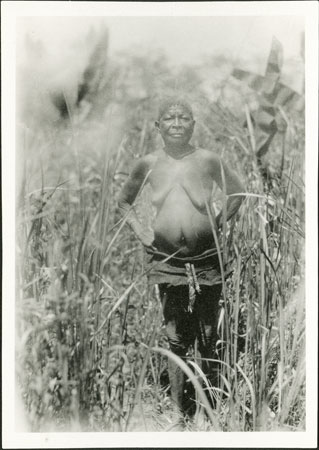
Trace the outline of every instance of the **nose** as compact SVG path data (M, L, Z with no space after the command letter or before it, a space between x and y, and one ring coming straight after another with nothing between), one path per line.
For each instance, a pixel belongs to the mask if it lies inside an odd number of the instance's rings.
M181 122L179 117L177 115L174 120L173 125L175 127L179 127L181 126Z

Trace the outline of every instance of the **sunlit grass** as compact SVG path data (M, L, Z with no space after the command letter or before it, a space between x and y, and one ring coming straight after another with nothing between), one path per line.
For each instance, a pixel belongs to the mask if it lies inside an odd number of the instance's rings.
M200 355L191 356L187 364L169 352L163 329L160 300L147 286L142 248L119 215L116 200L135 153L141 155L157 146L150 120L151 100L135 103L128 95L123 105L127 110L127 136L117 136L112 123L112 113L108 113L106 127L96 120L85 121L71 115L72 126L48 126L38 133L34 129L25 141L25 152L29 156L19 190L19 207L17 211L17 282L16 317L18 340L16 349L17 379L31 430L140 431L169 430L173 424L173 413L168 391L167 358L175 359L195 387L198 406L194 421L184 425L191 431L303 430L305 426L305 336L303 274L304 216L303 163L303 121L298 114L290 118L287 131L275 141L262 166L255 156L252 123L247 130L239 126L221 105L208 105L215 113L205 127L199 123L194 142L215 149L215 138L209 127L217 117L228 130L221 149L223 156L244 181L245 198L236 218L222 222L221 233L215 234L221 267L232 274L222 273L223 293L221 300L220 333L217 364L220 368L220 386L212 387L200 369ZM144 218L150 215L150 207L144 194L138 200L139 215ZM216 400L216 410L212 410L203 394L203 390ZM207 205L214 231L214 211ZM282 161L283 144L286 158ZM152 89L145 81L145 89Z

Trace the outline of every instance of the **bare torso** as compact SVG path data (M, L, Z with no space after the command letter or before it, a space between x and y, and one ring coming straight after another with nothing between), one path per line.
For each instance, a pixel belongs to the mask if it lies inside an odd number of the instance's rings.
M151 166L151 171L149 180L152 193L152 202L156 210L156 216L154 224L154 245L160 251L169 253L179 250L179 256L186 256L197 255L214 246L212 227L207 212L206 204L211 201L211 195L215 181L205 165L205 159L200 149L180 159L175 159L162 152L154 155Z

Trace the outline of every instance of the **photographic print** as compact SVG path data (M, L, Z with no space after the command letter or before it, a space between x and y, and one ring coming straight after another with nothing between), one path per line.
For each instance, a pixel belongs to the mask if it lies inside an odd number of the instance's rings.
M4 232L9 236L4 248L4 268L3 339L11 339L4 349L10 382L4 403L12 394L6 429L19 449L29 445L117 446L135 432L142 432L146 442L163 446L174 435L173 446L194 443L211 446L215 435L226 446L237 444L230 436L245 436L247 446L261 435L269 447L287 442L313 443L315 428L314 398L316 375L316 312L313 270L316 248L307 232L314 223L308 209L309 173L314 191L317 173L308 171L307 161L316 162L316 107L307 86L317 87L309 72L311 52L316 49L317 4L309 2L251 2L202 4L197 12L196 5L106 3L28 2L25 8L15 2L5 2L5 50L11 48L11 78L5 74L9 117L4 139ZM135 435L134 446L145 446ZM13 144L9 149L6 136L11 136ZM106 432L112 442L101 441Z

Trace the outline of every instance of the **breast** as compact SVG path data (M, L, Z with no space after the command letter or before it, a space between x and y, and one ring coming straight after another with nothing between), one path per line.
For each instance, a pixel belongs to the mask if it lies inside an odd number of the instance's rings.
M190 201L190 207L197 209L202 213L206 213L206 202L209 204L212 194L213 182L203 184L197 173L186 173L171 173L166 177L157 178L156 182L152 186L152 204L159 210L161 209L164 203L172 204L181 203L181 206L188 207Z
M163 251L174 251L183 247L195 254L200 250L196 251L198 246L202 247L202 240L208 238L212 235L211 228L207 215L200 212L191 199L188 194L182 186L177 184L173 186L162 201L154 225L155 243L158 248L161 247Z

